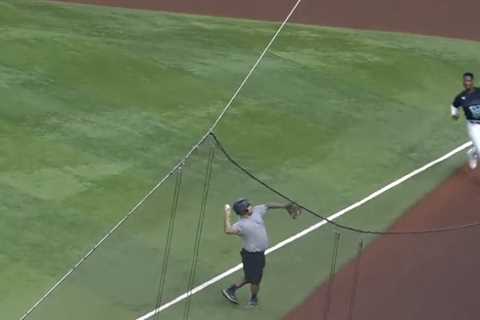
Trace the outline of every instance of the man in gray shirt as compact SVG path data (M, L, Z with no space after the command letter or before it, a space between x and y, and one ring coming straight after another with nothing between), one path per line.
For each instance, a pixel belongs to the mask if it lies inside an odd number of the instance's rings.
M242 281L229 287L221 291L224 297L234 304L238 304L238 300L236 296L236 290L249 283L251 291L251 297L248 304L250 306L256 306L258 302L257 296L265 265L265 251L269 245L267 232L264 221L264 217L269 209L286 209L293 218L296 218L300 212L299 208L292 204L283 205L275 204L264 204L253 207L247 199L240 199L233 204L233 208L236 214L240 217L239 221L232 225L231 222L231 209L228 203L225 207L224 232L229 235L236 235L241 237L243 241L243 246L241 253L244 273L244 277Z

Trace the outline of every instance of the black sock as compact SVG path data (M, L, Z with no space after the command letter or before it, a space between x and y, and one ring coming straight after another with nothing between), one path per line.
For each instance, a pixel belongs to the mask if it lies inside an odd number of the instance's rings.
M232 286L228 288L228 290L233 291L235 292L238 288L234 283Z
M257 300L257 294L252 294L251 296L251 300Z

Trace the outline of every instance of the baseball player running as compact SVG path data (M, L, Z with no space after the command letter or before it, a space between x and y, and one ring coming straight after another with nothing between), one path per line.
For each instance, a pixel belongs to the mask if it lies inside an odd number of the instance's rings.
M269 246L266 227L264 221L264 217L270 209L286 209L294 220L301 212L299 208L293 204L282 205L280 204L265 204L256 206L252 206L247 199L240 199L233 204L233 209L240 218L235 224L231 225L231 208L229 204L225 205L224 228L224 232L228 235L236 235L241 237L243 241L243 248L240 253L243 265L244 278L239 282L222 291L223 296L229 301L235 304L239 304L236 294L237 290L247 284L250 284L251 297L247 305L253 307L257 305L258 301L257 296L262 278L265 265L265 251Z
M473 146L467 153L470 168L475 170L479 158L480 146L480 89L475 86L473 73L468 72L463 75L463 83L465 90L456 96L451 107L451 115L456 121L459 117L459 109L462 108L464 112L467 123L467 127L469 135L473 143Z

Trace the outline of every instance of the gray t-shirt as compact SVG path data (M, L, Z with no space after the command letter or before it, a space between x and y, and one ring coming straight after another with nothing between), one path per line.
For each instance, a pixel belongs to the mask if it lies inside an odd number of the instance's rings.
M242 218L231 227L238 232L243 241L243 247L246 251L251 252L259 252L264 251L268 248L269 244L267 233L264 221L264 217L268 210L267 205L259 205L254 207L252 215L246 218Z

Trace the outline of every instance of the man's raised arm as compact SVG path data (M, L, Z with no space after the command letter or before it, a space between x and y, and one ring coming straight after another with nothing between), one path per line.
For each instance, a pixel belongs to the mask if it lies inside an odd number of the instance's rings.
M239 231L232 227L231 220L231 210L230 205L226 204L225 206L224 225L224 230L225 234L232 235L239 235Z

